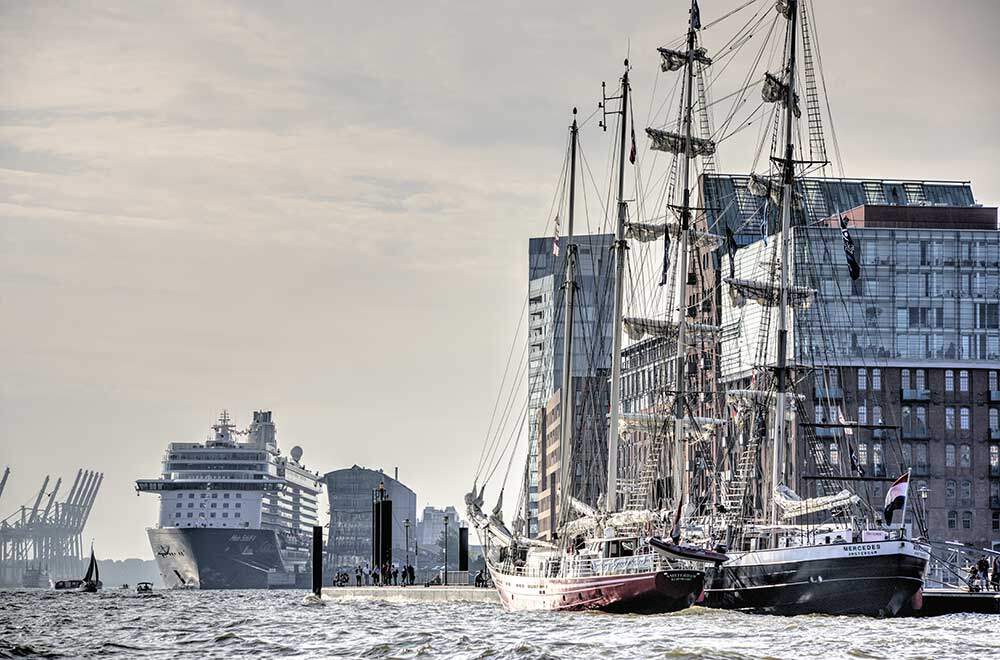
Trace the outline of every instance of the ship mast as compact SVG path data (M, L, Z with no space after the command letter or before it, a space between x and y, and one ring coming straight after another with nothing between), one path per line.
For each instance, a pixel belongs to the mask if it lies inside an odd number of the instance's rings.
M787 355L788 334L787 321L789 274L791 267L789 252L790 233L794 179L794 160L793 126L795 102L795 72L797 0L788 0L787 72L787 83L785 105L785 155L783 161L783 177L780 252L780 277L777 338L776 389L775 419L773 426L772 468L771 481L772 491L776 490L783 471L781 467L786 435L785 423L786 407L786 392L788 388ZM773 491L771 497L771 525L776 526L779 518L777 502Z
M677 340L675 362L674 436L675 442L682 442L684 437L686 374L686 326L689 232L691 214L690 195L690 162L693 157L692 142L692 93L694 77L695 16L695 0L692 0L687 39L685 100L683 122L685 149L682 165L683 197L680 212L680 223L677 270L678 276L676 291L676 308ZM669 223L666 230L669 233Z
M564 337L560 407L560 430L558 486L560 490L560 523L565 517L568 499L571 495L567 476L571 473L568 465L572 458L571 444L573 440L572 426L574 418L574 395L572 385L572 346L574 322L574 307L576 287L575 276L577 247L573 242L573 235L575 204L575 177L578 128L576 117L577 109L573 107L573 120L570 130L571 139L568 222L564 290Z
M627 128L629 84L629 63L627 58L624 62L625 70L622 80L620 136L618 178L618 218L615 231L615 269L613 339L611 359L610 410L608 444L607 511L617 511L619 425L620 421L622 324L623 320L623 291L625 258L627 253L627 242L624 235L627 212L627 206L624 200L624 169ZM605 97L600 107L605 108L607 100L614 100Z

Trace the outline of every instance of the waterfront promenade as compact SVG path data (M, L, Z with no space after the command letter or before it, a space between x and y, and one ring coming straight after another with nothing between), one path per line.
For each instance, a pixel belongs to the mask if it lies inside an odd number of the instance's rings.
M374 599L392 602L468 602L500 604L498 593L494 588L479 588L464 585L460 586L414 586L400 587L396 586L328 587L322 589L323 598L333 600L356 599Z

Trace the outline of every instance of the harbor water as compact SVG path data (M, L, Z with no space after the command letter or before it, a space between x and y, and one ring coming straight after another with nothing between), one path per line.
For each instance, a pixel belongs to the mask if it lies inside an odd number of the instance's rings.
M327 658L629 658L1000 658L1000 619L989 615L952 615L927 619L875 619L852 617L808 616L785 618L694 608L674 614L654 616L611 615L600 613L506 613L498 605L470 603L390 603L374 600L329 601L323 607L303 605L303 591L162 591L146 597L126 591L107 590L98 594L58 593L42 590L0 591L0 657L89 657L170 658L288 657Z

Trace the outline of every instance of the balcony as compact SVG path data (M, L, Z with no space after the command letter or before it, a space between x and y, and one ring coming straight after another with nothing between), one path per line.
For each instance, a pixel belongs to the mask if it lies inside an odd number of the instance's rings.
M904 439L922 439L928 437L928 430L926 424L918 423L911 423L907 424L904 424L902 430L902 435Z
M843 399L843 390L841 387L821 385L816 385L814 388L814 398L818 400L823 399Z
M1000 390L990 390L989 393L989 398L988 396L990 402L1000 402Z
M930 389L925 389L907 388L902 390L902 400L905 402L926 402L930 401Z

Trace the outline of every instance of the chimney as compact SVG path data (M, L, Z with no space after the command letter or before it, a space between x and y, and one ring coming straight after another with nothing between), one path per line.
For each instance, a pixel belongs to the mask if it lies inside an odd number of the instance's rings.
M394 468L394 478L398 483L398 466Z

